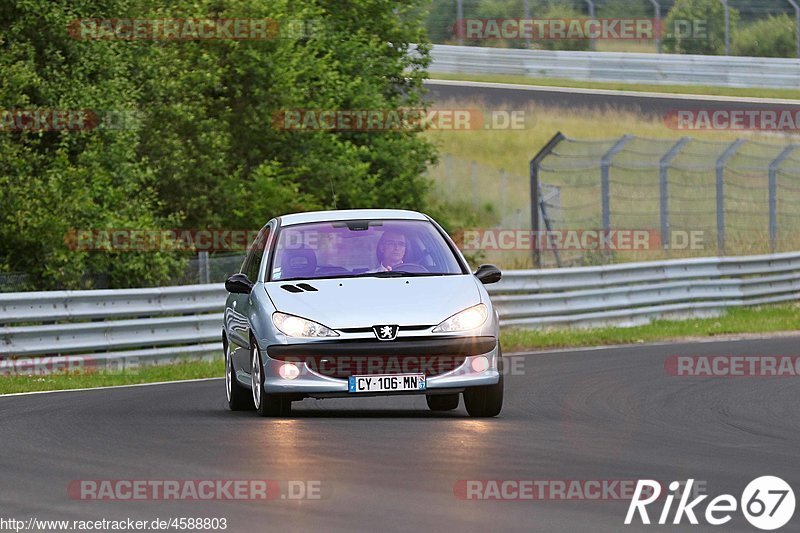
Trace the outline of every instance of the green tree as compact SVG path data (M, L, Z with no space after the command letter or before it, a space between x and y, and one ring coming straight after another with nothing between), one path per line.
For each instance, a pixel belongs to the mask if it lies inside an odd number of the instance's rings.
M725 54L725 20L723 4L718 0L677 0L664 21L664 35L663 44L665 51L673 53L713 55ZM735 33L735 29L739 19L739 12L731 7L730 14L731 34Z
M72 250L63 240L72 228L259 228L268 218L290 211L336 207L425 207L427 184L421 174L435 158L435 149L416 131L378 132L284 131L272 121L281 111L300 109L323 110L373 109L382 110L424 106L422 84L430 59L421 0L399 4L385 0L320 0L308 2L245 0L230 2L215 0L78 0L68 5L42 0L15 0L0 6L0 109L46 108L128 111L135 117L122 128L98 128L88 131L0 133L0 271L28 271L39 288L80 287L102 275L112 287L163 283L182 268L184 256L167 253L103 253ZM307 25L305 33L282 34L279 38L249 41L142 41L74 39L67 32L70 21L85 18L270 18L284 29Z
M71 230L98 227L121 228L153 228L177 222L174 218L161 218L154 213L159 201L153 187L153 175L135 151L140 138L137 129L116 129L102 126L86 131L27 131L6 123L0 134L0 271L27 272L37 288L80 288L92 285L100 274L112 285L162 283L182 268L181 258L159 253L126 253L123 258L116 254L96 253L71 249L66 240ZM68 7L44 0L30 0L4 4L0 11L0 109L6 110L5 118L28 110L79 110L118 111L135 108L137 88L125 73L137 50L125 42L96 43L76 40L67 35L67 27L81 3Z

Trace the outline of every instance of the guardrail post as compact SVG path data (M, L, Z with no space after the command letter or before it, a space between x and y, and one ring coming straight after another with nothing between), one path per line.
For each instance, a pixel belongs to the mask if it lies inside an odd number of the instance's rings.
M589 19L595 19L595 5L593 0L585 0L588 5L589 13ZM592 51L596 51L596 46L595 39L590 38L590 48Z
M461 26L464 24L463 17L463 0L457 0L456 26L458 33L458 41L459 45L464 45L464 37L463 39L464 32Z
M718 159L716 163L716 194L717 228L717 238L718 252L724 255L725 249L725 223L724 200L724 173L725 167L730 159L747 140L742 139L736 139L723 153Z
M730 8L727 0L720 0L722 3L724 8L725 26L725 55L730 56L731 49L730 42L730 34L731 30L730 23Z
M661 233L662 245L668 249L668 243L672 241L669 236L669 191L668 176L669 166L674 158L677 156L683 146L692 139L688 137L683 137L676 143L671 148L660 160L660 211Z
M799 146L795 145L788 145L776 159L772 161L769 167L769 220L770 248L772 253L775 253L777 246L778 229L777 222L777 174L780 166L791 154Z
M557 132L554 136L536 155L529 163L530 179L531 213L531 227L534 234L534 238L532 242L538 243L538 233L540 230L539 212L541 211L544 216L545 209L541 193L539 175L540 165L543 159L549 155L555 148L558 144L566 138L561 132ZM532 259L534 267L538 268L542 268L541 253L537 245L532 245ZM550 226L545 215L543 218L546 226ZM560 259L556 250L556 257L560 267Z
M210 284L209 253L206 251L200 251L198 254L198 270L199 278L198 282L202 284Z
M526 21L530 21L530 8L528 0L523 0L523 16ZM529 49L531 48L531 38L527 36L526 41L526 48Z
M796 54L799 59L800 57L800 7L796 0L787 0L791 4L795 11L795 19L796 41Z
M601 158L601 192L602 218L603 230L610 231L611 224L610 217L610 169L614 156L621 151L628 142L635 137L632 135L625 135L611 147L611 149Z
M656 27L655 32L656 45L658 53L662 53L662 47L661 34L662 30L661 23L661 7L658 0L649 0L654 7Z

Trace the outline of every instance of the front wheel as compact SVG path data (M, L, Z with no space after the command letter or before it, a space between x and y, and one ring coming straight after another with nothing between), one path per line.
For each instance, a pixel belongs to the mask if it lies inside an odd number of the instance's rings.
M473 387L465 389L463 393L465 406L469 415L473 417L493 417L498 415L502 411L504 389L503 364L502 354L498 346L498 370L500 374L498 383L493 385Z
M230 410L235 411L254 410L253 398L249 390L238 382L230 353L229 353L227 340L223 340L223 345L225 353L226 372L225 376L226 394L227 399Z
M258 414L264 417L278 417L289 416L291 413L291 402L285 395L277 394L266 394L264 391L264 385L265 377L262 358L255 339L251 339L251 353L252 367L251 374L252 384L251 386L253 403Z

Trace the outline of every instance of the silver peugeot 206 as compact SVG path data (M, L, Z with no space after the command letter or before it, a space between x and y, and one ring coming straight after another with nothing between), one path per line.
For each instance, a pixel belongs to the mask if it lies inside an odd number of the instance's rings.
M411 394L424 395L431 411L456 410L462 393L468 414L478 417L496 416L502 409L504 383L498 317L482 284L498 282L502 274L495 266L483 265L473 274L459 249L437 223L424 214L403 210L339 210L286 215L268 221L250 247L240 272L230 277L225 285L229 293L224 314L223 340L226 365L226 393L231 410L254 409L262 416L287 416L291 411L291 403L306 398L332 398Z

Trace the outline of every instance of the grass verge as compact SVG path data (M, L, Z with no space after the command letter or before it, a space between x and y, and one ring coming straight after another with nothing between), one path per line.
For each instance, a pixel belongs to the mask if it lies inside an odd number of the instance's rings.
M194 379L224 376L224 361L220 358L213 361L189 361L167 365L151 366L143 366L137 369L117 372L73 373L59 373L47 375L28 375L0 376L0 394L6 394L24 392L102 387Z
M536 78L517 75L489 75L452 73L437 73L433 72L429 74L432 79L503 83L538 86L576 88L583 89L595 89L678 94L759 98L800 99L800 90L790 89L744 88L721 87L713 86L676 85L636 84L620 82L594 82L552 78Z
M672 128L659 116L643 116L635 112L613 109L579 108L566 110L533 104L519 110L512 105L490 107L480 99L470 100L451 100L437 103L437 108L448 109L479 109L486 113L498 110L524 112L525 129L489 130L482 129L466 131L446 130L433 130L425 133L426 138L435 145L442 155L442 163L430 170L433 175L441 174L447 170L443 164L447 155L499 169L503 168L511 174L526 177L523 181L527 184L529 160L560 130L569 138L584 140L615 140L627 134L649 139L676 140L687 135L686 131ZM691 136L701 141L730 142L742 138L773 144L781 144L788 141L760 132L714 131L697 130L691 132ZM459 176L469 186L469 174ZM447 196L459 193L458 187ZM492 186L496 189L496 181ZM471 192L467 186L466 192Z
M613 327L593 329L562 329L530 330L516 329L504 331L502 335L503 350L508 353L528 350L643 343L661 341L709 338L725 335L788 332L800 332L800 303L731 309L719 317L704 319L691 319L678 321L658 320L646 325L628 328Z

